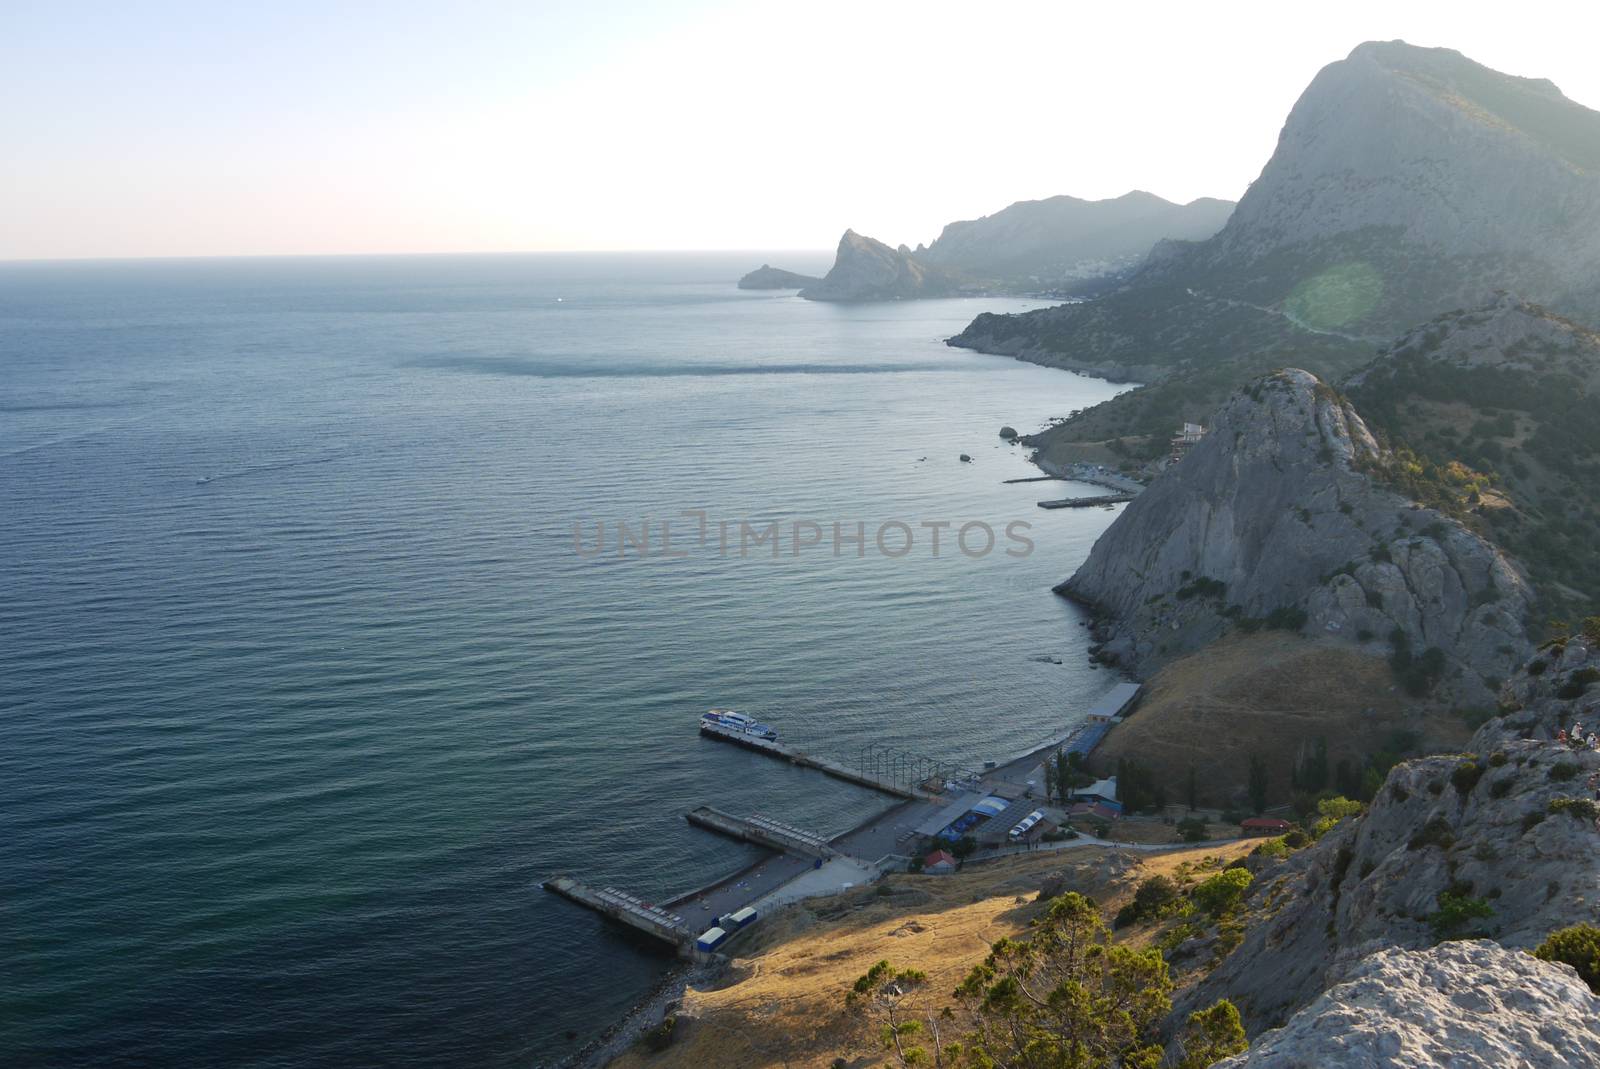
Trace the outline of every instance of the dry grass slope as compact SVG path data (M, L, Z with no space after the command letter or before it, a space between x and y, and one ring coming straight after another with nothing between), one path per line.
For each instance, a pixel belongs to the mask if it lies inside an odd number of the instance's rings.
M881 1060L843 1009L844 993L879 959L925 970L934 980L933 988L954 988L971 966L981 961L995 939L1021 934L1043 905L1035 900L1044 883L1059 876L1062 890L1077 890L1097 900L1108 918L1130 898L1137 881L1210 855L1230 860L1254 846L1249 843L1149 855L1095 848L1017 858L973 867L950 877L896 876L887 881L888 894L875 888L811 902L764 923L745 946L721 988L687 993L677 1039L667 1051L652 1054L638 1047L611 1063L611 1069L739 1069L828 1067L841 1055L857 1066L877 1065Z

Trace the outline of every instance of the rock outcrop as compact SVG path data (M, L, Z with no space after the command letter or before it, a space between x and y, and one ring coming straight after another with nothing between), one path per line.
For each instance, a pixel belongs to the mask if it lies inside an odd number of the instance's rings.
M1513 1066L1571 1069L1600 1065L1600 1002L1569 966L1547 963L1488 941L1450 942L1426 951L1384 950L1367 957L1340 983L1297 1014L1284 1027L1264 1034L1247 1052L1218 1063L1219 1069L1502 1069Z
M744 275L738 282L738 288L749 290L800 289L818 284L823 280L813 276L805 275L773 267L764 263L761 267Z
M1084 565L1058 590L1097 608L1102 655L1140 674L1193 651L1231 629L1270 626L1333 635L1419 665L1420 681L1462 701L1492 704L1494 690L1529 652L1524 626L1531 596L1521 575L1496 549L1446 515L1421 507L1381 485L1361 469L1380 456L1380 448L1352 406L1308 372L1292 369L1275 373L1236 393L1216 416L1204 439L1135 499L1097 541Z
M947 269L921 262L904 246L894 249L879 241L847 230L839 243L835 263L823 279L801 291L800 297L821 301L873 301L958 295L963 285L963 277Z
M1242 943L1179 1001L1178 1014L1225 996L1236 1002L1251 1034L1279 1024L1380 949L1430 947L1442 939L1482 935L1513 948L1532 948L1554 929L1581 923L1600 924L1600 831L1592 808L1600 751L1571 749L1554 741L1562 729L1600 729L1600 654L1579 640L1541 651L1504 689L1504 713L1475 732L1470 753L1423 758L1396 766L1364 816L1346 821L1319 841L1258 878L1247 896L1249 923Z

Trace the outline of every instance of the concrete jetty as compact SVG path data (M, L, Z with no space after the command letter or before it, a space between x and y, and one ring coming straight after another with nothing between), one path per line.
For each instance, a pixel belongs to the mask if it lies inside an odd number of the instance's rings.
M1125 503L1133 500L1136 495L1132 493L1114 493L1110 494L1049 500L1036 502L1039 508L1049 509L1078 508Z
M879 778L830 759L818 757L778 741L764 739L732 729L702 722L700 728L702 735L786 760L796 765L815 769L830 776L903 799L933 799L939 797L932 793Z
M605 916L672 945L681 952L687 952L693 945L694 935L682 917L613 887L592 888L568 876L557 876L542 882L545 889L595 911Z
M823 836L759 815L740 818L704 804L684 815L689 823L744 841L753 843L783 852L811 858L831 859L838 854Z

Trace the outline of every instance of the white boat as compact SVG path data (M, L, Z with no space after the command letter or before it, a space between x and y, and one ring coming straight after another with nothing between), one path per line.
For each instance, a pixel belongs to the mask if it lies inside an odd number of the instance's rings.
M746 715L732 710L711 709L701 716L701 727L712 727L771 741L779 738L776 730L769 726L758 722Z

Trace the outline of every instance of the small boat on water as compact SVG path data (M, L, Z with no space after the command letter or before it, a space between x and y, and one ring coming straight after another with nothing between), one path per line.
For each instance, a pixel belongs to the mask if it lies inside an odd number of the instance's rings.
M700 719L700 724L703 729L708 727L752 736L763 740L774 741L778 738L778 733L770 726L757 722L749 716L734 711L714 708L707 711Z

